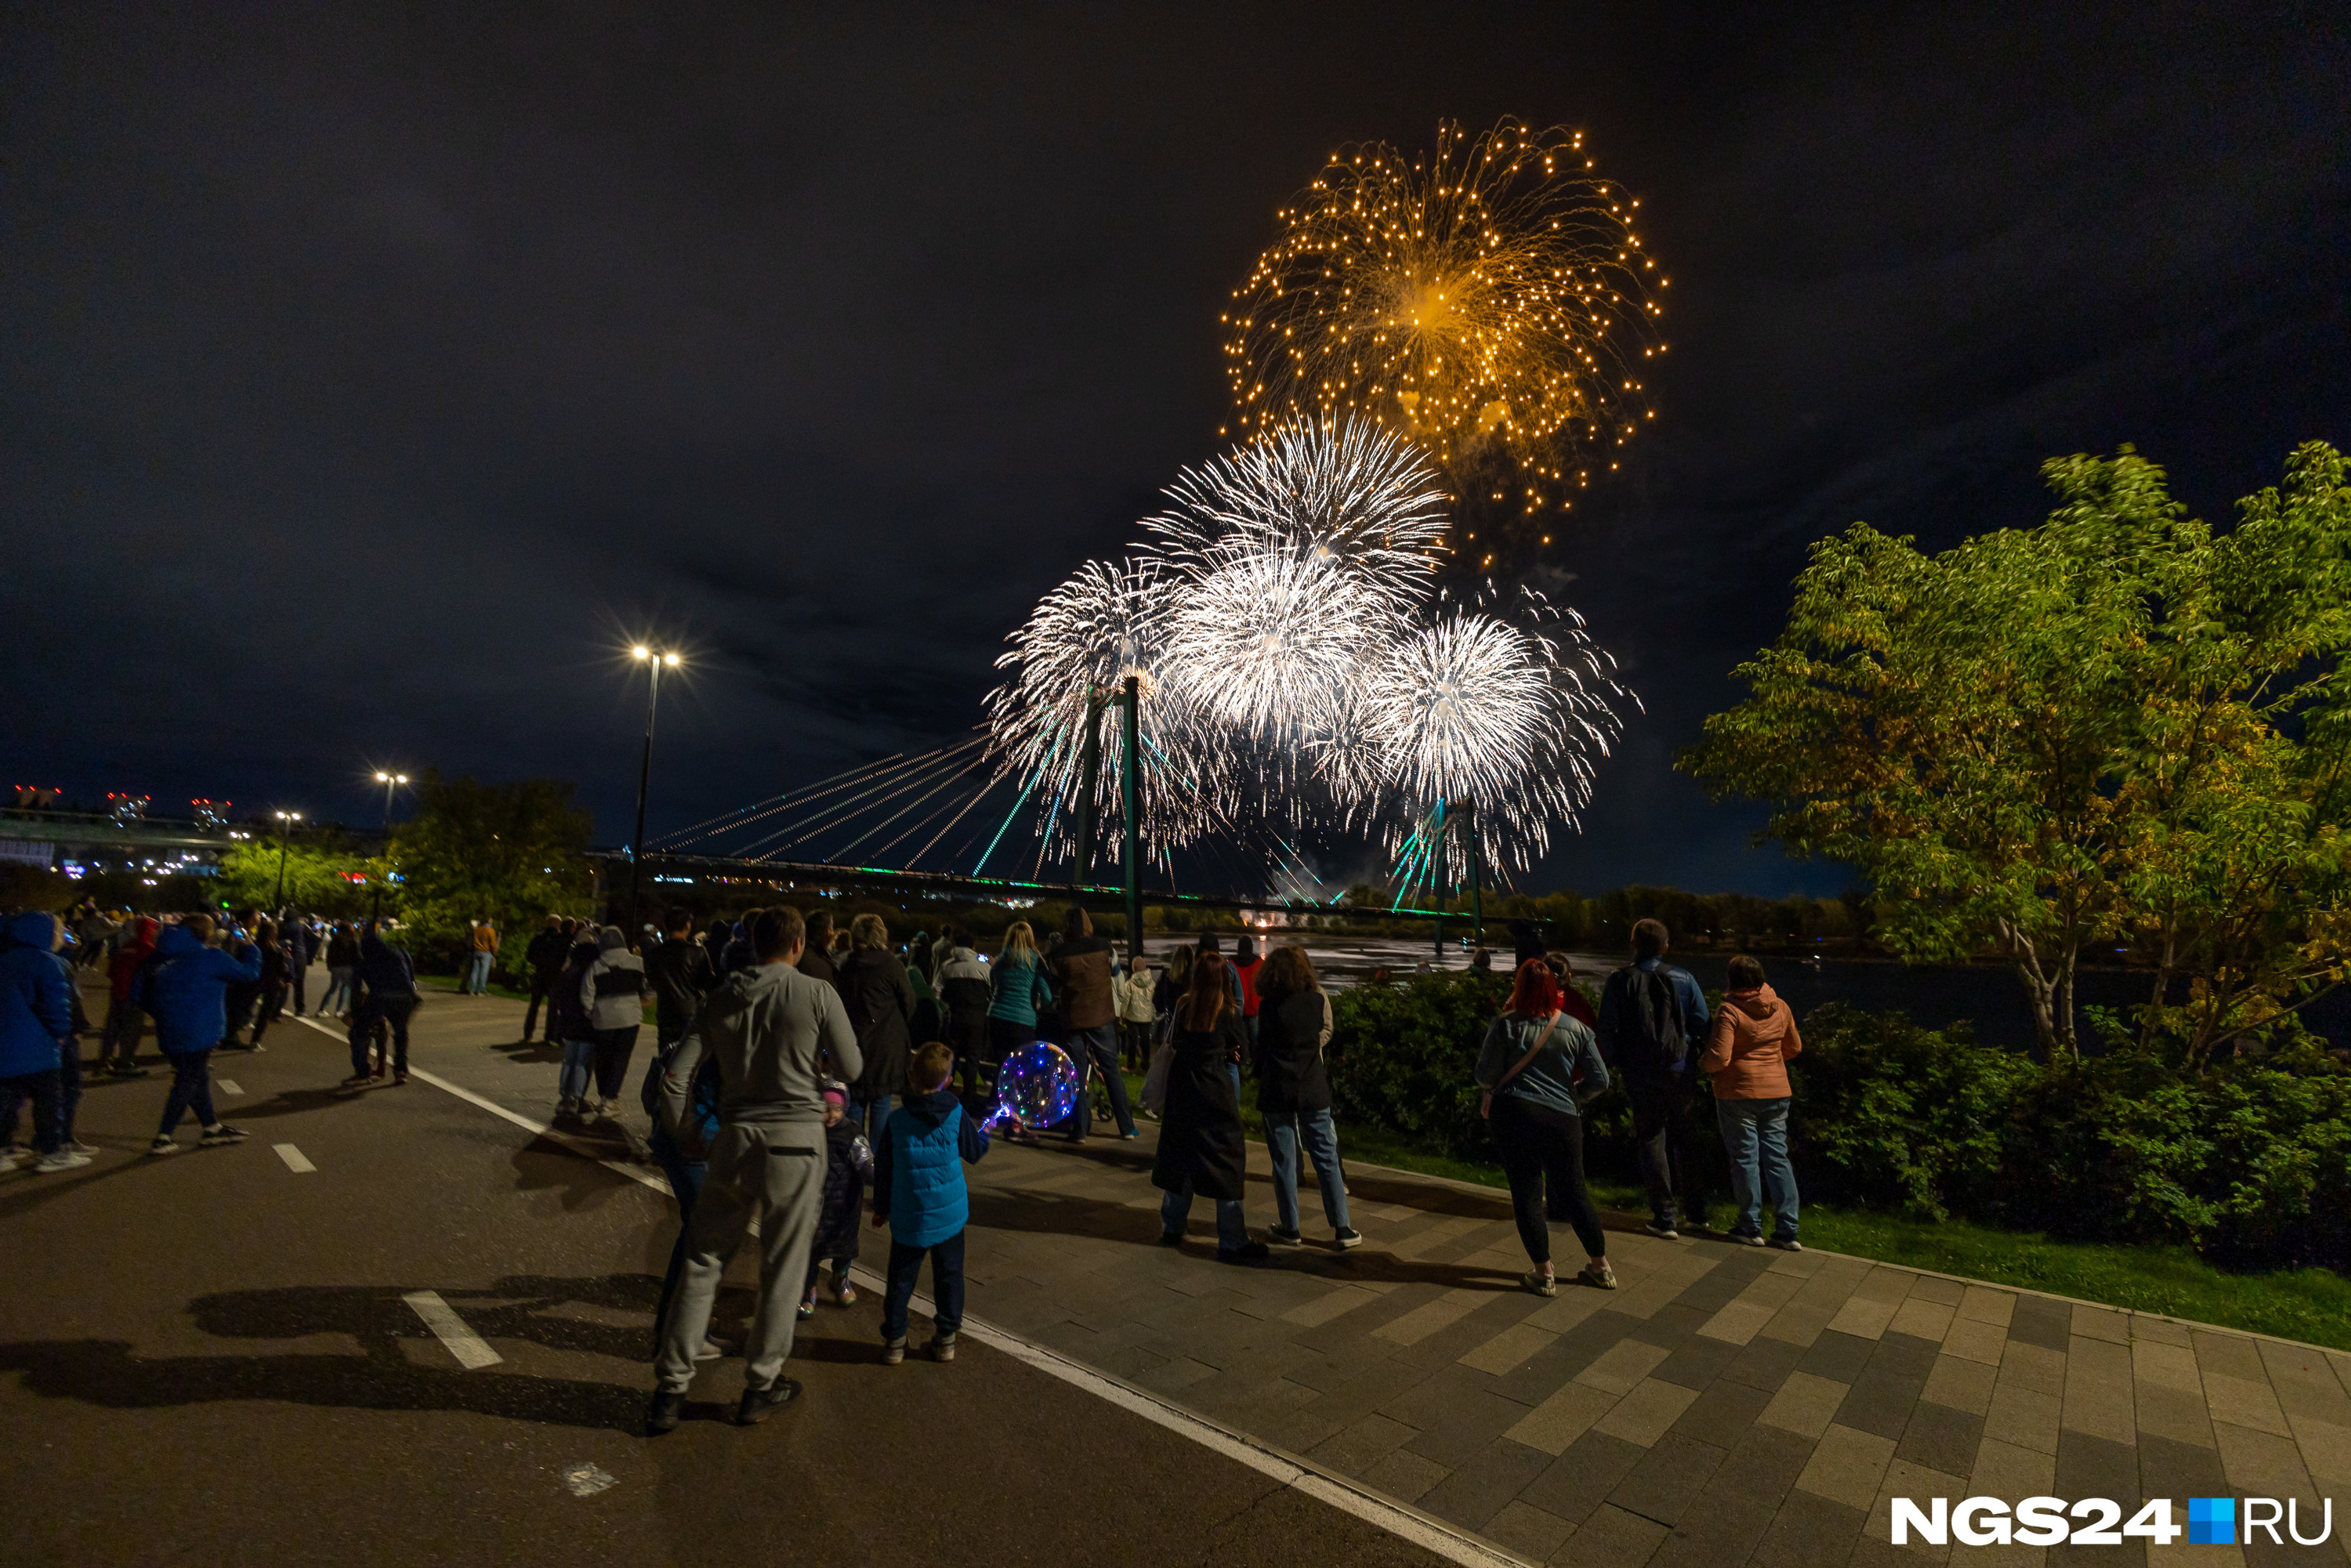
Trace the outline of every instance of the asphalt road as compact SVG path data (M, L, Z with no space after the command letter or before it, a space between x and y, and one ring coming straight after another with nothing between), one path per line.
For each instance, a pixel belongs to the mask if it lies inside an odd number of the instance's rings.
M682 1429L655 1443L638 1435L648 1392L651 1311L676 1222L664 1196L423 1082L342 1092L340 1044L288 1022L261 1055L227 1054L214 1071L245 1091L218 1103L251 1142L175 1155L146 1158L166 1079L93 1082L82 1105L82 1136L105 1152L69 1176L0 1176L0 1474L12 1506L0 1531L0 1563L34 1564L617 1563L1346 1563L1354 1568L1439 1561L1394 1534L969 1338L954 1364L880 1365L875 1294L806 1324L790 1369L808 1393L758 1429L730 1424L741 1363L705 1365ZM403 1298L435 1291L501 1360L468 1370ZM579 1497L565 1478L589 1465L611 1481ZM284 1143L315 1168L298 1173L272 1146Z

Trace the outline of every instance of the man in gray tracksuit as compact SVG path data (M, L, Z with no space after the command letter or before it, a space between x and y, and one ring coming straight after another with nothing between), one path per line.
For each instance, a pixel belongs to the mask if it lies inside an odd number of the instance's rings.
M707 1181L693 1210L683 1276L657 1354L648 1434L657 1436L675 1428L723 1274L756 1215L759 1222L761 1264L758 1300L745 1352L748 1370L737 1419L750 1426L798 1396L800 1385L780 1375L791 1347L826 1170L823 1082L857 1080L864 1065L838 990L796 969L805 944L805 924L797 909L763 910L750 931L755 964L732 975L711 993L695 1027L679 1044L664 1074L664 1119L680 1143L694 1137L686 1103L697 1071L705 1058L716 1060L719 1080L718 1127L707 1153Z

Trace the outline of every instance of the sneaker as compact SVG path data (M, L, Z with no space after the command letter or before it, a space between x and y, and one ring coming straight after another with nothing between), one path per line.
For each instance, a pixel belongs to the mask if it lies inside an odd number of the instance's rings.
M1270 1258L1270 1249L1263 1241L1250 1240L1238 1247L1230 1249L1219 1249L1216 1256L1219 1262L1236 1264L1264 1262Z
M559 1101L555 1112L556 1118L559 1120L573 1118L579 1114L580 1107L578 1098L571 1096L564 1096Z
M246 1140L250 1134L244 1130L222 1123L205 1130L200 1141L200 1146L220 1146L237 1143Z
M763 1389L745 1387L737 1410L737 1424L746 1427L758 1424L774 1412L795 1400L801 1392L801 1385L792 1379L780 1377L771 1385Z
M955 1359L957 1335L954 1333L943 1333L935 1335L934 1339L925 1347L934 1362L947 1363Z
M1766 1244L1764 1239L1758 1233L1731 1232L1727 1239L1740 1246L1750 1248L1763 1248Z
M1802 1253L1804 1249L1801 1242L1792 1237L1772 1239L1767 1245L1773 1249L1792 1253Z
M1360 1246L1364 1239L1362 1234L1352 1228L1342 1227L1334 1232L1333 1239L1335 1245L1343 1250Z
M1666 1239L1677 1239L1680 1234L1672 1222L1660 1219L1653 1219L1644 1228L1648 1235Z
M1270 1242L1287 1247L1295 1247L1302 1245L1302 1235L1297 1230L1275 1227L1269 1229L1267 1235Z
M720 1360L727 1354L726 1346L714 1338L706 1336L696 1351L694 1359L698 1363Z
M683 1391L655 1391L647 1412L645 1427L647 1437L663 1436L674 1431L680 1422L686 1396Z
M852 1283L844 1276L836 1279L834 1294L837 1304L844 1308L853 1305L859 1298L859 1294Z
M882 1354L882 1363L885 1365L897 1365L902 1364L905 1354L906 1342L904 1336L885 1342Z
M1133 1141L1139 1140L1140 1136L1139 1131L1130 1130L1120 1134L1122 1141Z
M371 1081L369 1073L362 1071L349 1075L340 1082L341 1086L348 1087L362 1086Z
M170 1155L178 1152L180 1147L174 1139L167 1135L158 1135L151 1141L147 1153L152 1156Z
M128 1064L120 1064L110 1070L112 1076L121 1079L132 1079L144 1078L149 1072L148 1069Z
M403 1071L397 1071L393 1074L392 1082L394 1086L405 1085L409 1081L408 1074Z
M99 1150L95 1146L88 1145L76 1138L68 1140L61 1145L63 1151L87 1155L94 1155Z
M797 1318L801 1321L806 1321L813 1318L816 1308L816 1300L813 1291L804 1296L797 1310Z
M1555 1297L1559 1291L1554 1273L1531 1270L1522 1276L1522 1287L1527 1292L1544 1298Z
M57 1151L39 1159L31 1168L37 1174L49 1174L84 1166L91 1163L89 1154L75 1153L62 1147Z
M1586 1264L1576 1276L1578 1282L1593 1288L1610 1291L1617 1289L1617 1282L1611 1266L1604 1260Z

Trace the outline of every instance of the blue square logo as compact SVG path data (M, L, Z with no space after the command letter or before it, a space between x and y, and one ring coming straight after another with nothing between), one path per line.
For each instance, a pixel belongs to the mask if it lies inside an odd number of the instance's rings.
M2188 1507L2188 1539L2189 1544L2235 1545L2235 1500L2231 1498L2189 1498Z

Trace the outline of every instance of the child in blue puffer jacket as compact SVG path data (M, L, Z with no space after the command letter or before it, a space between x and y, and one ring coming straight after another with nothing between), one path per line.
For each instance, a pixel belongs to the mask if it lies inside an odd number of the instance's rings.
M917 1051L908 1067L908 1092L884 1124L874 1162L875 1227L893 1230L883 1325L885 1365L904 1362L910 1301L924 1256L931 1258L935 1335L926 1349L937 1362L952 1361L963 1312L965 1229L968 1217L968 1195L962 1166L984 1156L989 1141L985 1128L966 1115L956 1096L946 1088L954 1071L955 1053L942 1042L932 1041Z

